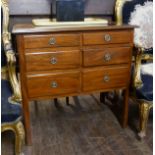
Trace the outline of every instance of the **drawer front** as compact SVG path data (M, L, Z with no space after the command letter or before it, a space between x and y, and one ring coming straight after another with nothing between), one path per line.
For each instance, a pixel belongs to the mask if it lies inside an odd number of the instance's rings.
M94 49L86 50L84 51L83 64L85 66L89 66L106 65L114 64L129 63L131 60L131 53L132 55L131 48L129 47L118 47L114 48L108 48Z
M28 96L31 97L36 97L60 95L72 93L78 93L80 90L80 74L77 70L76 72L56 73L45 74L31 75L27 76L27 82Z
M83 91L99 90L104 89L109 89L113 88L122 87L126 86L129 81L129 70L128 65L124 65L126 66L118 67L103 67L92 69L85 69L83 72Z
M128 43L132 42L133 36L132 37L132 32L130 31L105 31L103 32L84 33L83 35L83 39L84 45L94 45L99 44L97 45L103 44L107 44L122 43Z
M24 38L24 47L27 48L36 48L53 47L57 47L74 46L79 46L80 44L80 35L78 34L47 34L45 35L25 35Z
M26 53L26 70L29 71L45 71L57 69L65 69L78 68L80 65L80 51L77 50L73 51L65 51L47 52L41 52L40 49L38 53Z

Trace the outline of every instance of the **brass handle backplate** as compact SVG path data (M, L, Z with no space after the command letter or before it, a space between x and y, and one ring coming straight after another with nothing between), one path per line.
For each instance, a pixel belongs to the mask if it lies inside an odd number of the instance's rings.
M51 57L51 64L56 64L57 62L57 58L53 57L52 59Z
M110 61L111 59L111 54L110 53L106 53L104 56L104 60L106 61Z
M52 37L51 39L50 37L49 43L50 45L54 45L56 43L56 39Z
M109 82L110 78L108 75L105 75L104 78L104 82Z
M104 40L108 42L111 41L111 36L109 34L105 34L104 36Z
M55 81L54 80L51 84L52 89L53 88L57 88L58 86L57 82Z

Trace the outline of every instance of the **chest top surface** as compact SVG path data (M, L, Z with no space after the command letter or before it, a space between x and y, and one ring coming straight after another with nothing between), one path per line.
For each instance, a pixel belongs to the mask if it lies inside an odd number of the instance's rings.
M45 26L47 27L43 26L35 26L32 24L17 24L13 26L13 28L12 33L15 34L20 34L37 33L44 33L57 32L61 32L78 31L90 31L97 30L95 31L110 30L125 30L134 29L135 27L136 26L126 25L114 25L116 24L103 25L99 24L99 25L96 24L95 26L90 24L91 25L86 25L74 26L70 25L72 26Z

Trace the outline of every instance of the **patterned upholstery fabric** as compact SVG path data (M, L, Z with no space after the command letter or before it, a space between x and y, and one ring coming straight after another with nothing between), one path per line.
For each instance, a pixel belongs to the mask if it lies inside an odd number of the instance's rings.
M21 115L21 105L17 103L12 104L12 103L9 102L9 97L11 97L12 93L10 83L9 85L9 81L5 80L1 80L1 123L6 123L14 121L18 119Z
M141 88L137 88L136 91L136 95L138 99L143 99L149 101L153 101L153 76L146 74L142 74L141 77L143 82L143 86Z
M144 54L148 54L153 55L153 48L148 48L150 49L146 49L144 52Z

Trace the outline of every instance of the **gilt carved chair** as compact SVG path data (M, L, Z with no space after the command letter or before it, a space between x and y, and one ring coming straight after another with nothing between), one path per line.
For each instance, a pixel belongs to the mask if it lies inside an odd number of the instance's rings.
M131 85L132 85L131 92L131 96L133 100L139 103L140 119L140 128L139 137L142 138L146 135L147 122L149 114L150 109L153 107L153 61L152 63L153 57L153 3L152 1L140 0L117 0L116 3L117 4L115 8L116 21L118 25L125 24L137 25L139 27L135 29L134 38L134 44L135 48L134 55L134 65L132 74L132 78Z
M15 70L15 64L16 60L15 58L15 54L12 48L11 41L10 33L8 32L9 18L9 13L8 4L6 0L1 0L1 4L2 20L2 41L1 48L2 46L1 55L1 69L2 67L1 76L1 126L1 132L3 132L9 130L13 131L15 134L15 154L18 155L22 154L22 146L24 142L25 138L25 134L24 127L22 121L22 107L20 103L19 103L21 100L21 96L20 89Z

